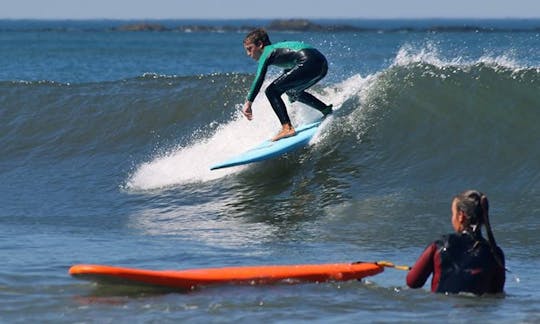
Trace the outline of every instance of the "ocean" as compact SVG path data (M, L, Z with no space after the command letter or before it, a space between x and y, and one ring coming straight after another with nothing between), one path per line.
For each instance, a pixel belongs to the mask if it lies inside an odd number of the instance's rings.
M165 32L123 32L109 29L125 21L62 21L2 20L0 26L0 256L0 321L6 323L287 322L431 322L532 323L540 322L540 164L540 20L351 20L346 23L370 27L364 31L322 32L270 32L271 41L300 40L311 43L328 57L329 75L310 91L336 108L332 118L307 147L269 161L210 172L209 167L274 135L281 127L262 92L254 103L254 121L246 121L239 112L256 69L256 63L246 56L241 43L245 33L237 31ZM322 263L386 260L410 266L430 242L451 231L450 204L453 196L467 189L478 189L488 195L492 225L497 242L505 252L508 269L504 296L448 296L429 293L429 282L420 290L406 288L404 271L392 269L361 281L290 285L205 287L191 292L158 292L125 287L100 286L69 277L67 270L73 264L92 263L151 269L177 269L248 265ZM295 126L318 119L318 113L296 102L288 107ZM229 24L264 25L268 21L195 21L211 25ZM479 28L430 29L442 25L483 27ZM164 21L165 26L194 22ZM270 69L269 80L281 71Z

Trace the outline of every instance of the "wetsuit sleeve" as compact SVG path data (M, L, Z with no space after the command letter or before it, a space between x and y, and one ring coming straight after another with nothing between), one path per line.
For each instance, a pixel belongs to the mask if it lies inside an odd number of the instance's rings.
M407 286L411 288L419 288L423 286L427 280L429 276L433 273L434 269L434 256L437 250L437 246L436 243L432 243L426 248L412 268L408 273L406 279Z
M260 90L264 81L268 68L268 59L269 55L266 51L260 57L257 71L256 76L252 84L249 92L247 96L247 101L253 102Z

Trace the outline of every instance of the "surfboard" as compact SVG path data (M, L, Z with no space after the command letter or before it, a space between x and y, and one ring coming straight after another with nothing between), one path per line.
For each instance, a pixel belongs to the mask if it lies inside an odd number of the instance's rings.
M258 162L276 157L306 145L316 133L322 121L318 121L313 123L302 125L296 129L296 134L293 136L285 138L275 141L267 140L243 153L211 167L210 169L213 170Z
M363 263L308 264L294 265L275 265L247 266L177 270L151 270L90 264L81 264L72 266L69 270L69 274L75 278L105 284L151 286L174 289L187 290L192 290L198 287L222 284L234 284L255 285L279 283L289 283L339 281L344 281L363 278L367 276L372 276L382 272L385 267L372 263Z

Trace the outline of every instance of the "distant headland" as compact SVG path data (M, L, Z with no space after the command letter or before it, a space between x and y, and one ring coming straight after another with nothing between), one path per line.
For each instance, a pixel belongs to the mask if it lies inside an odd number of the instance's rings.
M168 28L163 25L154 23L138 23L134 24L126 24L112 29L116 31L169 31L192 32L245 32L262 26L255 26L243 25L239 26L227 25L220 26L206 25L182 25L172 28ZM343 24L331 24L325 25L315 23L306 19L288 19L286 20L273 20L267 25L262 27L270 31L311 32L334 31L359 31L364 29L355 26Z
M209 32L246 32L261 26L271 32L370 32L387 33L422 32L540 32L540 20L536 19L528 20L515 20L510 23L506 20L495 20L487 21L470 19L456 20L426 20L421 23L414 20L382 20L375 23L371 21L331 20L312 21L307 19L276 19L263 22L259 21L257 25L251 25L248 20L232 23L226 20L220 21L189 21L175 20L163 21L157 20L137 22L131 21L106 20L102 21L76 21L72 20L58 21L38 21L28 20L13 24L13 21L0 20L0 31L32 31L43 32L52 31L56 32L83 31L95 32L99 31L122 32L182 32L186 33Z
M181 25L172 28L156 23L139 23L123 25L110 29L116 31L155 31L159 32L168 31L191 32L246 32L255 28L262 27L269 31L288 32L501 32L506 31L510 32L529 31L540 31L540 25L533 28L511 28L489 27L470 25L435 25L427 27L410 27L406 26L394 27L361 27L349 24L321 24L305 19L278 19L270 21L267 26L251 26L245 25L239 26L225 25L221 26L205 25Z

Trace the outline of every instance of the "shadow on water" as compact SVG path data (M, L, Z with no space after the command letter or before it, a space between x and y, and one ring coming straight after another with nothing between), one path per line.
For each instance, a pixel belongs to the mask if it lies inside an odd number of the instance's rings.
M309 221L321 216L324 209L340 203L350 198L349 192L354 174L337 169L341 167L336 163L341 159L338 152L327 153L323 160L318 153L308 148L301 151L291 153L284 157L255 165L236 177L227 179L223 187L229 187L228 191L231 195L224 207L229 215L246 217L255 222L291 223Z

